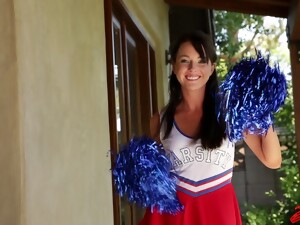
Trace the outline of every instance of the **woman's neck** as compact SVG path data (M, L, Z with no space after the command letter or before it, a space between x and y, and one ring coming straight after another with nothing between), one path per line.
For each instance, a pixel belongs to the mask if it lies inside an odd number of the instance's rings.
M202 111L203 107L204 98L205 94L205 87L204 87L199 90L192 91L188 91L182 90L183 99L182 100L180 104L182 108L183 109L189 111Z

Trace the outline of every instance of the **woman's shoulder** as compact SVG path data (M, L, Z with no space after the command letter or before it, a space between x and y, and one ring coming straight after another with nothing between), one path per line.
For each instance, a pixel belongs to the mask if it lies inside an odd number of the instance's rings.
M161 127L162 120L166 110L166 106L164 107L156 112L157 113L154 113L150 119L150 133L151 137L158 141L159 139L160 141L160 130L162 126Z
M151 138L152 138L157 141L161 140L160 139L160 112L155 112L157 113L154 113L152 117L150 119L150 134Z

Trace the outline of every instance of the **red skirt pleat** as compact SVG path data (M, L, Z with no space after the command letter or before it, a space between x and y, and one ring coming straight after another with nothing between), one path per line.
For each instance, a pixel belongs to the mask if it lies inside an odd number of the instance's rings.
M168 214L162 214L156 211L152 213L148 208L143 218L139 225L242 225L239 207L234 190L234 189L231 183L219 189L214 191L203 195L198 197L193 197L186 194L180 191L176 192L180 201L184 206L184 210L174 215Z

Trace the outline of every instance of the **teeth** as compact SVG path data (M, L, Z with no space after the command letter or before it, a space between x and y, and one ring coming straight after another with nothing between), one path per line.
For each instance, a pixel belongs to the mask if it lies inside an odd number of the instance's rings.
M186 78L189 80L195 80L199 79L199 76L187 76Z

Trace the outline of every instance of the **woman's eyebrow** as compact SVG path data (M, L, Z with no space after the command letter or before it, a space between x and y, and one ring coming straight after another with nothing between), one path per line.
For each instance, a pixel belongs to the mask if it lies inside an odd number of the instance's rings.
M190 57L188 55L182 54L183 55L178 55L178 57Z
M191 58L187 55L183 54L182 55L178 55L179 59L181 57L186 57ZM201 56L199 54L198 59L201 59ZM205 60L205 57L204 58Z

